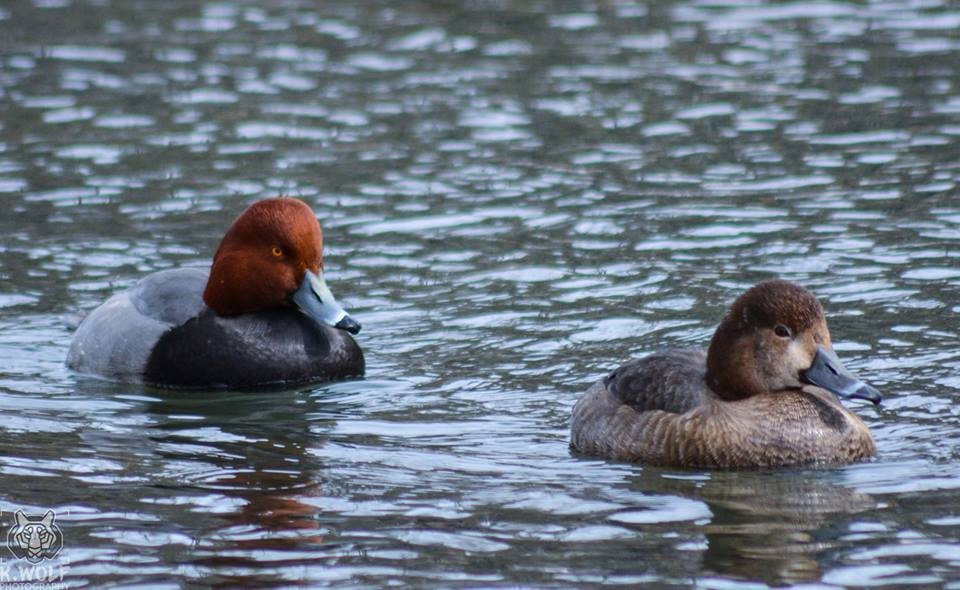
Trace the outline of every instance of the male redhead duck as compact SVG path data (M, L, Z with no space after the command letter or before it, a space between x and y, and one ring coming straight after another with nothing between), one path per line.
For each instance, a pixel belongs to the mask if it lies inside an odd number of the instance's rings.
M738 298L718 327L705 354L702 350L668 350L629 362L590 388L572 409L571 448L584 454L616 460L667 466L716 469L850 463L876 455L875 443L867 427L857 416L840 404L836 396L880 402L880 393L848 372L834 353L823 309L815 296L802 287L779 279L757 284Z
M350 335L359 332L361 326L338 305L323 278L322 230L310 207L297 199L282 197L262 200L249 206L230 226L216 251L211 269L181 268L162 271L147 276L125 291L114 295L85 318L75 334L67 357L67 365L77 371L122 380L176 388L239 388L320 381L363 376L365 364L362 351Z

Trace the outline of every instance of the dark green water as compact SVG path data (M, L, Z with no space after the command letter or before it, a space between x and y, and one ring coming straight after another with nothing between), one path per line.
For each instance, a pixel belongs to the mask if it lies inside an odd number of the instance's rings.
M70 586L136 585L505 587L690 586L717 588L792 584L960 587L960 442L958 318L960 293L960 8L949 2L556 1L225 1L17 0L0 3L0 523L4 533L15 510L56 511L65 546L54 562ZM569 409L590 383L629 358L666 347L705 345L727 304L749 285L775 275L800 282L817 292L827 309L836 347L848 366L886 394L882 407L853 404L878 439L877 461L843 468L757 473L683 472L580 459L567 452ZM109 295L155 269L207 263L229 221L249 202L279 193L311 203L325 228L328 282L363 327L367 380L265 394L175 395L78 376L63 366L73 323ZM17 564L5 550L0 568Z

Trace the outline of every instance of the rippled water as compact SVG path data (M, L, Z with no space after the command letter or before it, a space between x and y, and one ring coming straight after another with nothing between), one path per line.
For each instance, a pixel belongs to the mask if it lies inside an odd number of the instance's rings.
M273 586L301 583L375 588L395 584L450 587L624 585L742 587L742 583L960 587L960 414L952 403L960 388L957 320L960 302L960 9L944 0L761 4L747 0L462 2L28 0L0 5L0 507L5 531L12 511L55 509L65 545L55 563L71 586L111 584ZM588 385L626 359L662 348L706 344L726 305L744 288L772 275L801 281L825 303L840 356L886 395L883 406L854 405L878 439L878 460L844 468L733 473L666 470L576 458L567 451L568 412ZM330 286L365 327L359 338L369 360L367 380L270 393L172 394L78 376L62 366L74 324L107 295L153 270L208 261L229 220L250 201L282 192L311 202L324 224Z

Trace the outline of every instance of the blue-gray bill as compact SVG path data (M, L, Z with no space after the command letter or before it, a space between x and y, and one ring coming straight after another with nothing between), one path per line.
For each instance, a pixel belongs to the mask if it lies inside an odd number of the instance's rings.
M833 351L818 346L817 353L811 367L802 372L800 376L802 381L830 391L839 397L864 399L878 405L882 399L880 392L876 389L862 381L846 369Z
M308 270L305 274L300 286L290 297L290 301L304 313L319 323L324 324L356 334L360 331L361 325L347 314L345 310L338 304L323 277L323 272L316 274Z

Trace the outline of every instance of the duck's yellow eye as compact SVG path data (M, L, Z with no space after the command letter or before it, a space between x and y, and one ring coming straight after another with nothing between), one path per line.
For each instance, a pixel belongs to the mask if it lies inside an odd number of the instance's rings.
M274 246L272 249L272 253L275 257L279 257L283 255L283 252L281 248Z

